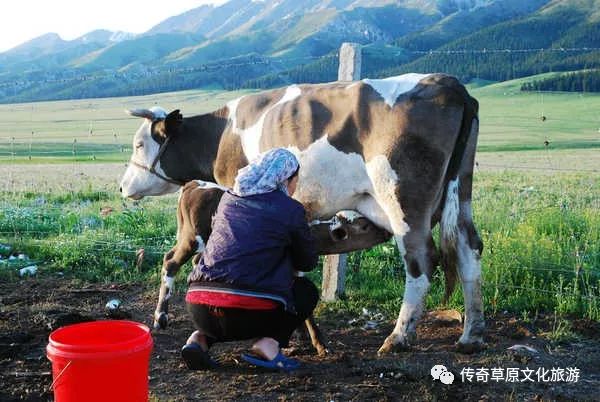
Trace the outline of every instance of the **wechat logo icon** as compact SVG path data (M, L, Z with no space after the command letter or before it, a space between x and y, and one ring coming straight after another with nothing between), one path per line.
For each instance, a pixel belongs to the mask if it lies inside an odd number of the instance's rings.
M436 365L432 367L431 372L431 376L432 376L434 380L439 380L444 384L449 385L453 383L454 379L454 375L443 365Z

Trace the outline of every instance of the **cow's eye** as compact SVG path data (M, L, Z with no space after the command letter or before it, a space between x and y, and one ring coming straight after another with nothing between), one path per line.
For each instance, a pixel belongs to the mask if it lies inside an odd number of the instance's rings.
M143 148L143 144L144 146L143 142L138 142L140 143L136 143L135 146L136 149L140 149Z

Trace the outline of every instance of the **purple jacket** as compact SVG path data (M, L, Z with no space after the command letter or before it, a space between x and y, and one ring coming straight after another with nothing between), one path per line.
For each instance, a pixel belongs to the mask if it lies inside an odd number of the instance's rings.
M310 271L317 265L318 257L315 242L305 218L305 210L301 204L280 191L274 191L269 193L240 197L230 193L224 193L212 222L212 231L201 259L187 279L192 287L202 286L255 291L268 297L282 300L287 309L293 311L292 283L294 279L293 270Z

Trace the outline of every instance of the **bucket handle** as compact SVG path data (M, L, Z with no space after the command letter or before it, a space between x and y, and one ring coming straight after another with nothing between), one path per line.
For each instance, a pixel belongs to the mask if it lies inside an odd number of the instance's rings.
M59 379L64 373L67 369L73 362L74 361L70 360L56 377L50 386L50 390L54 390L54 386Z

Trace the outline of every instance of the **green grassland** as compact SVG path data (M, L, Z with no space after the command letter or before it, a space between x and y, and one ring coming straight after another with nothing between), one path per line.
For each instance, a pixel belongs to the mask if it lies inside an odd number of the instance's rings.
M600 97L588 94L520 93L518 81L471 87L471 92L480 102L481 127L473 196L475 221L485 244L482 261L485 305L489 311L515 311L527 315L541 311L600 320L600 157L599 147ZM0 106L0 137L14 137L25 142L30 139L32 130L47 142L44 146L32 140L32 147L49 150L61 140L70 150L75 135L77 147L111 145L115 151L110 158L98 157L95 161L89 155L49 154L27 159L27 144L20 144L23 155L6 157L7 144L0 139L0 230L0 243L29 256L31 261L0 262L0 278L11 280L17 278L16 269L32 262L38 263L41 272L57 272L97 281L151 281L158 284L162 256L175 242L176 195L148 198L138 202L124 201L118 196L117 183L130 152L126 149L140 121L126 116L122 109L159 104L167 109L181 108L185 115L213 110L240 94L209 91L187 91L143 97L11 105ZM349 256L346 298L322 308L358 312L364 307L381 311L390 319L397 314L402 298L404 276L400 258L392 242ZM427 301L429 308L440 306L443 293L443 275L438 271ZM136 251L144 247L146 259L141 269L135 267ZM461 293L459 288L450 301L451 307L462 308ZM310 275L320 283L321 270ZM185 274L179 275L182 292ZM91 121L94 133L88 134ZM10 253L0 248L5 257Z
M79 161L127 161L131 140L141 120L125 115L124 109L146 108L158 105L168 110L180 109L185 116L203 113L222 107L226 102L248 92L244 91L229 92L205 90L194 90L137 97L111 98L0 105L0 163L33 162L38 163L44 159L63 162L74 158ZM483 86L473 85L470 93L480 101L480 117L481 123L478 151L483 152L495 152L533 150L546 150L545 141L552 150L600 148L600 94L580 93L532 93L519 91L521 83L534 78L527 78ZM550 73L533 77L539 79L556 73Z
M179 109L186 116L200 114L220 108L229 100L240 96L243 92L231 92L203 90L159 94L140 97L109 98L0 105L0 163L52 163L76 160L81 162L112 161L126 161L129 157L130 145L134 134L141 123L141 119L129 116L125 113L125 109L148 108L159 105L168 111Z
M581 173L561 173L549 176L544 172L480 172L476 177L473 203L475 218L485 245L483 257L484 296L487 308L496 311L548 311L600 319L600 235L597 229L600 225L600 177ZM123 202L116 192L96 189L90 181L86 187L4 193L0 205L0 243L10 245L13 250L25 253L46 272L61 272L94 281L124 281L151 280L158 285L162 254L175 243L175 218L176 196L148 198L139 202ZM391 242L371 249L350 254L347 284L347 298L331 307L356 311L366 306L383 312L390 317L397 313L403 290L403 271L397 250ZM429 307L439 306L442 300L443 284L442 275L438 273L428 300ZM25 260L0 264L0 277L17 278L15 269L31 263ZM145 248L146 262L140 271L135 265L136 250ZM458 290L450 302L453 307L461 308L461 296ZM320 283L320 270L311 277ZM182 289L185 273L179 276ZM101 212L109 208L113 211L107 214Z
M494 151L545 150L544 141L549 141L551 149L600 148L600 94L582 93L532 93L519 91L521 84L532 78L514 80L472 89L471 94L480 101L480 118L481 122L479 148L479 152ZM556 73L534 76L539 78Z

